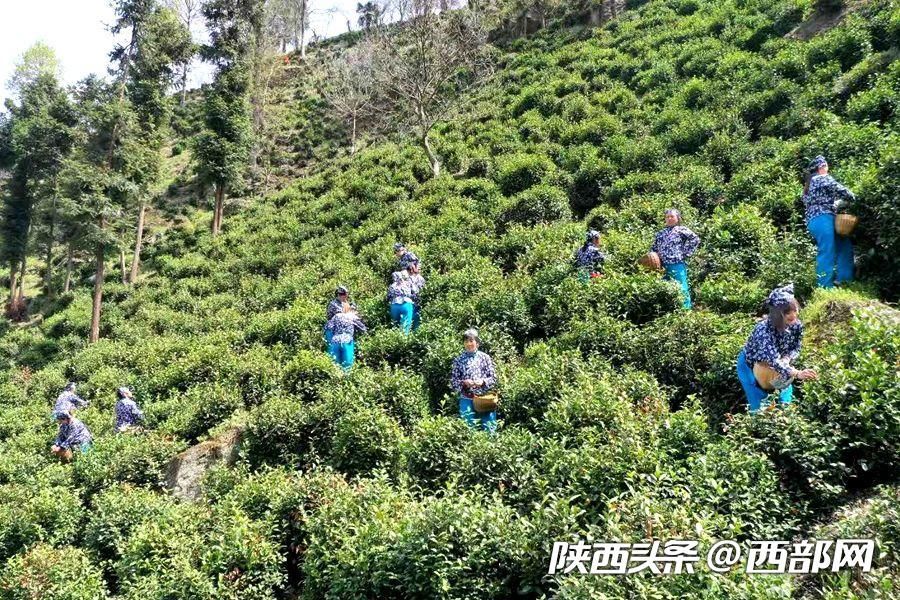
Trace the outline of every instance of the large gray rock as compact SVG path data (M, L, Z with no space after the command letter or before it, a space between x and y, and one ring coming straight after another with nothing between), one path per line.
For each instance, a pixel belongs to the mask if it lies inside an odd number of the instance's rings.
M214 439L203 442L186 450L174 458L169 464L166 476L166 485L174 496L190 501L196 501L200 496L201 491L200 485L205 474L213 467L222 464L229 466L233 465L237 459L239 446L242 437L243 429L235 428Z

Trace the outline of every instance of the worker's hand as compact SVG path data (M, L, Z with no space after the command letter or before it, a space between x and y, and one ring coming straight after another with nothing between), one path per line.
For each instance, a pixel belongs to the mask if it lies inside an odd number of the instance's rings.
M61 450L59 446L54 445L51 447L51 451L55 453L59 452Z
M476 379L474 380L473 381L473 385L476 387L482 387L484 384L484 379Z
M818 375L815 370L809 369L803 369L805 370L797 371L796 378L802 381L809 380L813 380L818 379Z

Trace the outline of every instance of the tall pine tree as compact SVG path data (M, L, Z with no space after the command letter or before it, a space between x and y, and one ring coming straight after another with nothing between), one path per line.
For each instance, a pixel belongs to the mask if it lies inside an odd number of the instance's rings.
M202 49L203 58L216 66L215 81L205 89L205 128L197 140L195 148L199 174L204 183L214 185L215 201L211 230L215 237L221 230L226 194L243 188L253 137L249 98L252 88L253 54L263 30L264 16L264 2L260 0L208 0L202 8L210 36L210 43Z
M19 103L7 102L9 113L5 146L6 161L11 165L12 175L3 202L2 237L0 253L10 269L10 302L23 298L25 268L35 221L35 212L43 214L43 220L50 229L49 252L52 252L52 231L57 217L53 208L57 194L57 178L75 141L75 113L67 95L51 71L37 70L31 78L21 79L18 87Z

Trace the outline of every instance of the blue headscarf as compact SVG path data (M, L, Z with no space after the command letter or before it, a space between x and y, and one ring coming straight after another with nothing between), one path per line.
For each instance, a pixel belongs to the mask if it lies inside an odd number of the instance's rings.
M813 172L817 171L820 167L828 165L824 156L818 155L809 163L808 168L808 172Z
M591 243L593 240L598 239L602 236L601 235L599 231L591 229L587 232L586 237L586 243Z
M768 297L766 303L770 308L779 309L788 306L795 300L794 293L794 287L792 283L773 290Z

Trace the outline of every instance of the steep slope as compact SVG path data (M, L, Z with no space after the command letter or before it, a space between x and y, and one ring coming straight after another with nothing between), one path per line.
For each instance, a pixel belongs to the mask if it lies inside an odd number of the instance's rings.
M896 4L876 1L809 43L783 37L809 13L805 2L657 0L626 3L633 10L590 34L552 30L513 44L494 80L437 132L435 145L453 175L430 180L427 158L413 142L382 143L317 166L313 174L228 217L224 235L211 240L202 211L146 249L149 276L133 289L108 283L101 342L85 346L90 300L85 289L62 298L38 327L6 330L0 341L0 560L7 561L0 592L16 599L28 574L52 574L74 557L65 585L87 591L104 587L121 598L356 598L823 597L844 589L842 580L799 581L789 576L716 575L600 577L546 576L552 542L590 536L595 540L686 539L776 539L805 534L857 491L896 481L900 459L900 332L896 312L877 301L897 297L896 218L897 136L900 71L894 59L900 27ZM787 280L795 281L810 328L801 361L822 371L821 380L804 384L793 407L748 418L734 373L735 358L769 289ZM837 177L859 192L861 281L850 291L814 292L813 251L798 207L798 172L819 151L829 156ZM476 325L501 374L503 426L496 440L469 430L459 421L448 384L450 360L461 350L460 332ZM245 427L240 465L210 474L202 503L186 504L160 493L167 461L215 428ZM668 206L677 205L704 242L689 267L698 309L682 312L675 286L635 266ZM408 337L390 327L384 296L398 238L422 257L427 281L421 328ZM65 467L50 459L50 401L69 378L93 404L82 415L97 437L94 450ZM360 340L357 367L344 377L322 350L324 306L338 284L349 285L371 332ZM602 229L608 258L605 277L584 285L573 272L570 260L588 225ZM111 432L113 389L132 384L147 413L147 433L116 437ZM857 590L897 590L895 568L861 579ZM897 528L892 521L858 526L895 545Z

